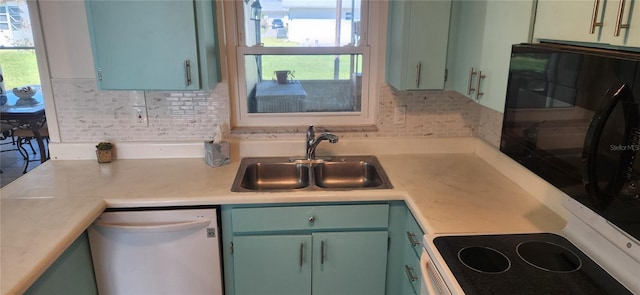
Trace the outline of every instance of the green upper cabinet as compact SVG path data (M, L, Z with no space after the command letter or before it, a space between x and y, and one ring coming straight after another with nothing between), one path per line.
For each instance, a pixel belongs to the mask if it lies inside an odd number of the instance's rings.
M576 1L539 0L536 12L536 21L534 33L534 38L557 40L563 40L581 42L600 42L603 27L598 27L594 25L597 23L602 23L604 14L601 10L596 16L592 14L594 7L594 0ZM601 1L600 8L604 3L610 1ZM593 32L590 28L593 23ZM607 23L607 27L613 24Z
M386 74L386 81L389 85L398 90L428 90L443 89L446 76L446 60L451 0L417 0L413 1L397 0L389 0L389 7L387 41Z
M538 0L534 35L535 39L591 43L597 43L616 46L640 47L640 5L634 1L627 1L623 0L615 1L578 0L572 1L543 0Z
M480 0L454 0L452 4L450 39L448 58L449 78L447 88L455 90L485 106L503 113L506 93L510 59L511 45L520 43L528 42L530 38L532 14L534 5L533 0L502 1Z
M218 74L215 19L215 6L213 1L192 0L143 1L86 0L86 8L98 86L100 89L119 90L194 90L214 88L218 80Z
M475 74L470 72L476 72L480 65L483 42L483 28L485 21L487 5L487 1L453 1L451 25L448 68L450 77L449 76L448 87L474 99L475 95L472 89L472 84L477 83Z

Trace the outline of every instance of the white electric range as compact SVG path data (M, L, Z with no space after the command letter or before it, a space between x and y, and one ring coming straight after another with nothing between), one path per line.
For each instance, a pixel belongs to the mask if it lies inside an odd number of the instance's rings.
M563 205L570 211L566 227L558 233L509 233L425 236L423 260L425 291L438 294L640 294L640 53L545 43L512 45L500 145L500 151L564 193Z
M564 196L563 204L571 214L565 228L560 233L512 233L444 235L425 235L421 264L423 284L421 294L546 294L640 294L640 242L614 226L606 220L570 197Z

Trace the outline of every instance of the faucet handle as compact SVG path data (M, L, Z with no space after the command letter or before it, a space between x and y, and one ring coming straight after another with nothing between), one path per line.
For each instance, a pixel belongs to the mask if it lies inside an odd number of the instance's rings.
M314 126L312 125L310 125L307 130L307 141L308 143L312 143L315 138L315 133Z

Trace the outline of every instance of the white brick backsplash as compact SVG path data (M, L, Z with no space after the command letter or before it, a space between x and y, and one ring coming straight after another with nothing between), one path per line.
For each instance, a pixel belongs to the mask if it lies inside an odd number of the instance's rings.
M148 126L141 126L136 123L135 113L129 97L129 91L97 91L95 80L85 79L75 80L52 80L53 91L62 142L82 142L108 140L115 141L160 141L183 140L211 140L213 127L219 124L225 132L229 132L228 97L225 84L221 83L213 91L181 92L145 91L145 98L148 122ZM214 107L218 111L212 112L210 107Z
M145 97L148 120L148 126L137 126L128 91L97 91L95 80L87 79L53 79L52 84L62 142L133 141L211 140L215 125L221 126L225 137L248 138L279 138L283 139L302 138L307 126L289 127L240 128L230 133L230 104L227 85L221 82L214 90L183 92L145 91ZM326 129L343 137L452 137L479 136L494 146L498 145L503 114L484 107L453 91L396 91L385 85L380 88L376 127L333 127ZM406 106L405 124L400 125L394 124L394 111L397 106Z
M478 128L477 127L478 131L475 135L483 139L490 144L496 147L499 147L501 133L502 127L503 113L499 112L489 108L482 107L480 111L480 120Z

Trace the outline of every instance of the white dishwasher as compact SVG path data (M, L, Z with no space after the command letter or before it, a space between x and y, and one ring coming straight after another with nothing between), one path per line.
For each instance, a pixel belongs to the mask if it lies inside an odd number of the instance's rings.
M216 208L201 208L187 209L178 208L172 209L132 210L105 212L90 226L88 232L99 295L133 294L137 295L148 294L222 294L221 267L219 233Z

